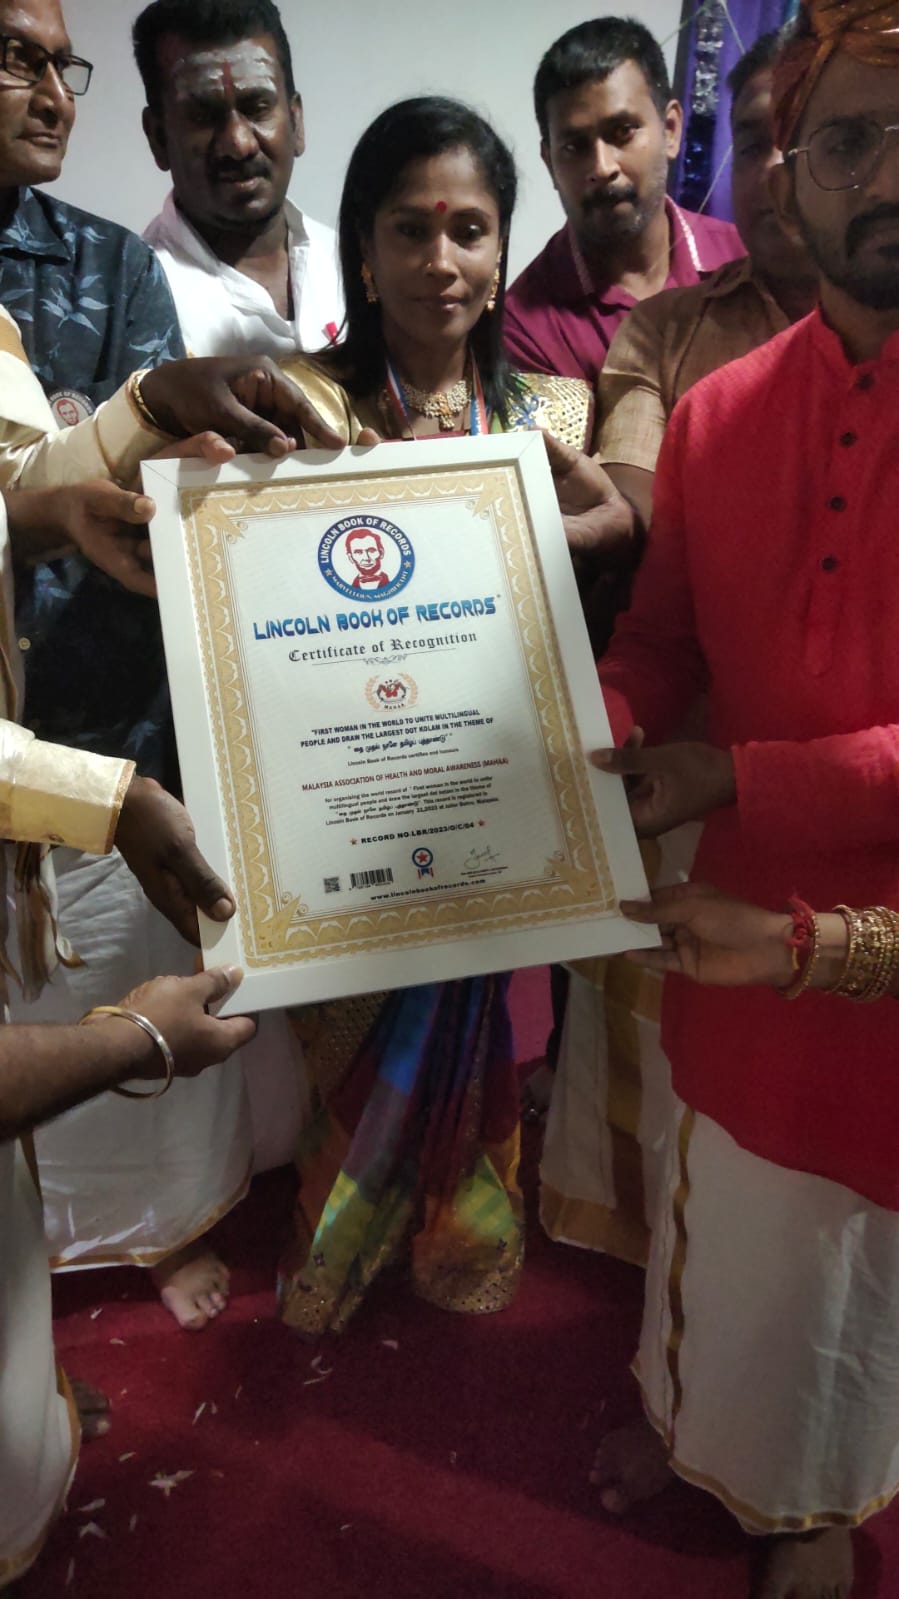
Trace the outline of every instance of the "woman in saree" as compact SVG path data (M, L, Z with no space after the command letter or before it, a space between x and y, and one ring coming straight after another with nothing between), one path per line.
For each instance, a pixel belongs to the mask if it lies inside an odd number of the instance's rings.
M301 1141L294 1237L281 1263L280 1311L287 1324L308 1335L343 1327L380 1268L410 1258L414 1291L443 1308L472 1312L499 1311L515 1294L523 1259L522 1209L518 1187L519 1097L506 996L508 976L495 975L366 996L295 1014L313 1084L316 1111ZM450 438L540 425L558 437L549 449L557 480L588 484L566 507L589 515L589 470L581 451L590 433L592 394L582 381L512 373L502 351L502 313L508 237L516 191L515 162L492 128L472 110L452 100L420 97L387 109L363 134L350 160L340 208L339 241L347 311L344 342L312 359L298 358L285 368L347 443L387 439Z

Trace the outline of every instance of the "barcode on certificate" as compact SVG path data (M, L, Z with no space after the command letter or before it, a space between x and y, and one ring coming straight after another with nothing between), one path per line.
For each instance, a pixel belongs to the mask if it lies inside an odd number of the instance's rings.
M352 888L366 888L394 883L392 868L386 867L350 873L350 883Z

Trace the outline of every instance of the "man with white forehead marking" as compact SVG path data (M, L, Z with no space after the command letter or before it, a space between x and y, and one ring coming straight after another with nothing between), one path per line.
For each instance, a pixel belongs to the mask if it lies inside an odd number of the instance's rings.
M320 348L336 339L343 314L334 231L308 217L286 198L295 161L304 151L303 105L295 87L290 50L277 7L268 0L155 0L138 16L133 29L135 55L148 99L142 121L158 166L171 173L173 189L143 237L154 247L170 284L187 349L197 356L265 353L277 361ZM291 1160L306 1098L300 1046L282 1011L263 1017L257 1042L246 1058L246 1080L252 1118L255 1170L264 1170Z
M133 25L134 49L148 100L142 122L158 167L172 174L172 191L143 236L156 250L171 285L187 347L198 356L258 352L281 360L302 350L315 351L336 339L343 314L333 231L305 215L286 198L295 160L304 152L303 105L295 87L290 50L277 7L269 0L152 0Z

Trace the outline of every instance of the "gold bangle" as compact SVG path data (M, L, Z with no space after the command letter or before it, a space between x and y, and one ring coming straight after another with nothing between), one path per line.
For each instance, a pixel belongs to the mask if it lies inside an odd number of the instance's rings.
M147 405L141 391L141 381L151 369L141 369L132 373L126 383L126 394L142 425L165 437L171 437L167 430L163 428Z
M131 1089L118 1085L113 1088L113 1092L132 1099L157 1099L166 1093L171 1086L175 1076L175 1062L173 1052L162 1034L152 1021L141 1014L124 1007L113 1005L102 1005L91 1008L80 1020L79 1025L84 1025L97 1016L110 1016L128 1020L140 1027L151 1039L161 1054L165 1065L166 1075L164 1083L155 1090L147 1092Z
M899 968L899 914L885 906L872 906L858 910L839 904L835 909L845 922L848 934L848 951L840 975L829 992L862 1003L869 1003L884 997L891 987Z

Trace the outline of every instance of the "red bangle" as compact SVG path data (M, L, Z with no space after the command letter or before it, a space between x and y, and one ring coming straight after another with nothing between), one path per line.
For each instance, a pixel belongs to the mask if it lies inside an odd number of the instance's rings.
M792 935L787 937L786 942L794 952L794 963L798 969L801 962L800 958L804 950L808 954L815 935L815 924L814 913L809 905L794 894L788 901L788 908L791 914L793 930Z
M808 986L818 954L818 933L816 917L810 906L794 894L788 902L792 923L792 933L786 937L786 945L790 947L795 978L787 988L779 991L783 997L791 999L799 996Z

